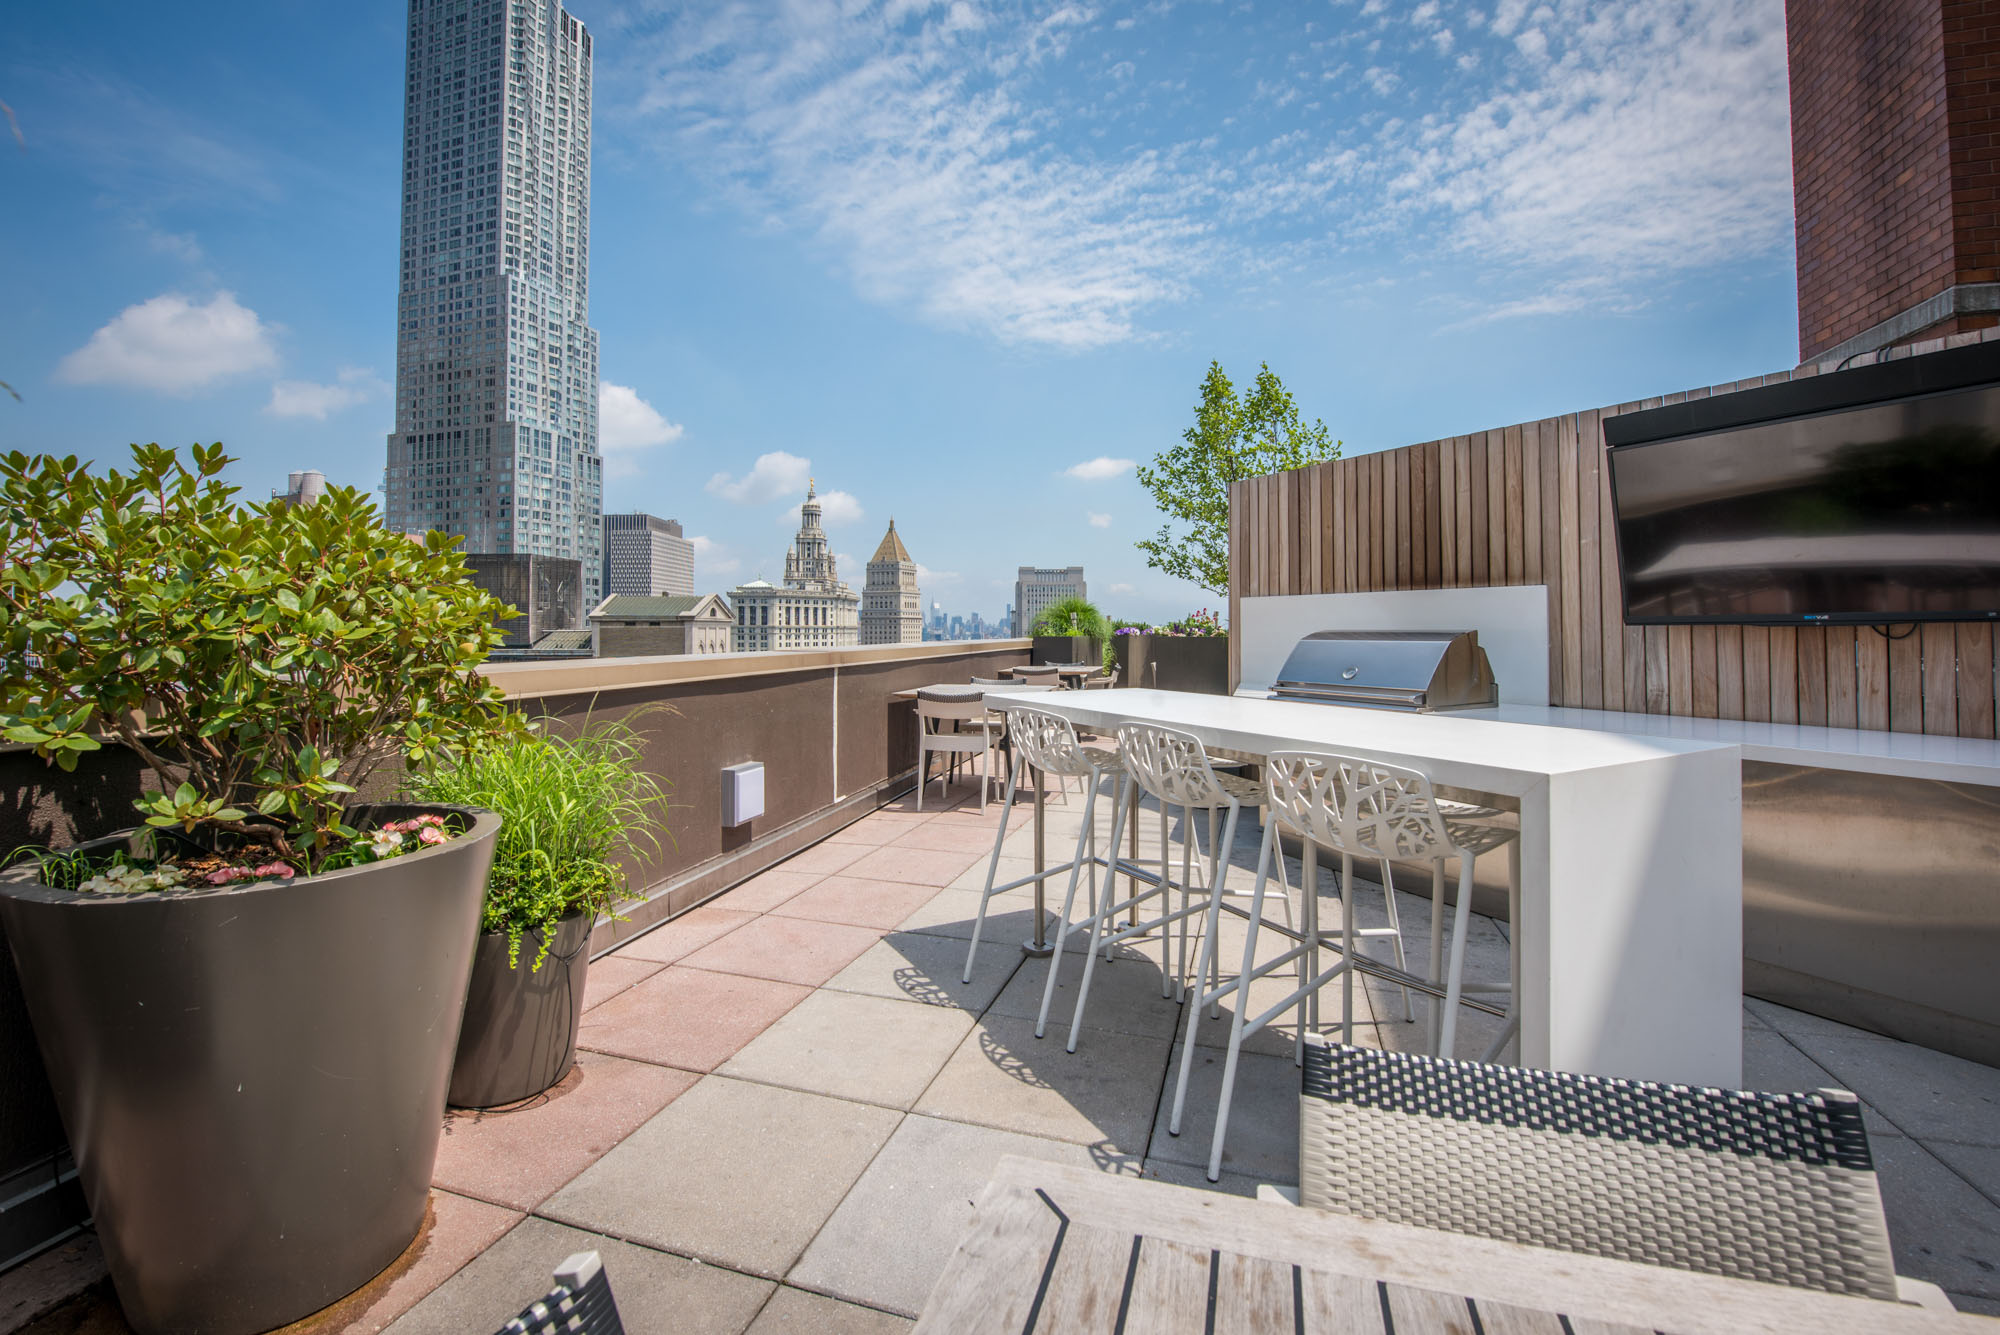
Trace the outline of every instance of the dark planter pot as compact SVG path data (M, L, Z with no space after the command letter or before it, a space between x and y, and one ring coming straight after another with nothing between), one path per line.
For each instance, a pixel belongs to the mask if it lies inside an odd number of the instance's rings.
M1081 636L1038 636L1033 636L1032 659L1033 664L1071 664L1076 663L1097 664L1102 662L1104 642L1101 638Z
M1223 695L1228 693L1228 638L1224 636L1173 636L1139 634L1114 637L1118 662L1115 671L1118 686Z
M498 816L469 812L473 825L458 839L386 862L278 883L130 896L80 895L40 885L31 869L0 881L0 913L100 1240L127 1320L141 1334L245 1335L283 1325L331 1304L384 1270L413 1240L423 1221ZM452 808L384 806L360 814L370 823Z
M575 1044L583 1009L590 935L595 916L578 910L559 920L550 952L538 971L532 968L543 935L538 931L521 938L518 967L509 967L507 934L502 932L485 933L478 940L447 1100L456 1107L491 1108L537 1095L562 1080L574 1064Z

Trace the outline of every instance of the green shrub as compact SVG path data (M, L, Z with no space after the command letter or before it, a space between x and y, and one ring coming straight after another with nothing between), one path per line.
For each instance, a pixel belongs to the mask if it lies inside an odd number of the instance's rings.
M547 955L557 921L573 911L606 912L621 898L627 884L620 860L643 848L658 850L657 829L666 812L666 795L659 781L643 766L642 736L623 722L588 723L575 738L551 735L548 720L540 720L526 738L457 755L442 755L411 775L407 787L415 800L482 807L502 816L483 914L483 931L508 933L510 967L517 967L523 935L541 933L533 967L537 971Z
M1057 601L1044 610L1031 627L1031 635L1054 636L1080 636L1102 638L1108 634L1108 627L1102 612L1085 598L1070 596Z
M355 792L382 765L517 734L524 725L477 669L500 636L491 623L510 610L471 584L454 539L435 533L416 539L385 530L365 493L337 486L313 506L239 505L219 476L230 461L220 445L192 447L190 464L169 448L133 445L133 471L94 472L75 457L0 455L0 734L69 770L107 734L140 756L160 787L135 803L150 825L256 848L310 873L351 851L358 836L345 820Z

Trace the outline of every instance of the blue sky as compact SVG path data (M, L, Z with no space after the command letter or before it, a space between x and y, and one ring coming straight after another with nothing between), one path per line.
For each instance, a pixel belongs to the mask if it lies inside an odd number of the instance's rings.
M1242 382L1265 360L1352 454L1781 368L1797 357L1782 0L1335 0L1314 4L571 1L597 38L591 313L601 335L608 506L678 517L698 539L704 588L777 575L804 476L817 476L843 572L854 583L892 514L925 575L925 600L998 615L1018 564L1085 564L1094 597L1112 613L1162 619L1217 600L1148 570L1131 544L1159 521L1129 469L1178 439L1211 358ZM26 147L0 142L0 372L24 401L0 400L0 447L114 458L128 440L224 441L239 458L232 478L258 497L304 466L354 486L378 487L391 423L404 6L392 0L212 0L198 8L91 2L18 8L10 17L0 79Z

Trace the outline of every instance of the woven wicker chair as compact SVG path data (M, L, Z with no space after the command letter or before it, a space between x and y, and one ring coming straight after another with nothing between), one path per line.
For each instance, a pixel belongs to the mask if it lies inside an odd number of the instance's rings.
M1061 676L1059 668L1055 665L1020 666L1010 670L1014 680L1018 683L1051 685L1061 687Z
M599 1253L594 1250L570 1256L554 1270L554 1285L542 1299L535 1301L503 1326L497 1335L624 1335L624 1328Z
M1842 1090L1787 1094L1728 1091L1489 1065L1312 1041L1307 1045L1301 1105L1300 1203L1340 1213L1698 1272L1950 1309L1936 1285L1898 1279L1858 1098Z
M974 686L941 688L925 688L917 692L918 747L918 777L916 809L922 811L923 793L929 779L929 757L937 753L949 757L938 776L942 792L959 760L982 756L980 780L980 811L984 812L990 791L1000 780L993 758L996 749L1005 749L1006 721L985 708L984 691Z

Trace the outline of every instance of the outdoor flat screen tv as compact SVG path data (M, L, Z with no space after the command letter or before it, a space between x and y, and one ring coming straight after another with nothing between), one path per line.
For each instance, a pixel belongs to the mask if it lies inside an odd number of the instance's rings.
M1609 418L1605 426L1626 623L1887 624L1919 620L2000 620L2000 343L1988 343Z

